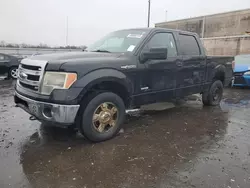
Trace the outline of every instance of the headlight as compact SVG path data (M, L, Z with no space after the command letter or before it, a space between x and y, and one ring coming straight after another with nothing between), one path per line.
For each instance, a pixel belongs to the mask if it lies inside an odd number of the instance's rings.
M246 75L250 76L250 71L246 72L243 74Z
M70 87L77 79L77 74L75 73L56 72L46 72L43 80L41 93L46 95L50 95L51 92L55 89L66 89L70 88Z

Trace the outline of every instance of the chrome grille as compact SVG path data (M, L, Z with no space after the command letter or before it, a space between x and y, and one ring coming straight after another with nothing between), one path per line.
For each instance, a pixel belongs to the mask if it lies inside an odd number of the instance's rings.
M29 59L26 59L22 60L19 66L18 81L19 86L32 91L35 92L39 93L40 92L40 88L44 73L44 70L47 63L47 61L33 60Z

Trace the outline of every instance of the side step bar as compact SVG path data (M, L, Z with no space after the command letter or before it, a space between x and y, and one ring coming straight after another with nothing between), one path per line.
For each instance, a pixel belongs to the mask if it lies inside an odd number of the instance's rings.
M140 111L140 109L130 109L126 110L126 113L131 113Z

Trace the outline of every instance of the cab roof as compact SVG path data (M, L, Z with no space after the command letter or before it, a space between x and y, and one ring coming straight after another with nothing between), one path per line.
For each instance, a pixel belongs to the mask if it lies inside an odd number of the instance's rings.
M198 34L193 32L186 31L174 29L166 28L155 27L157 28L137 28L123 29L123 31L130 30L137 30L144 31L148 33L156 31L172 32L175 32L185 34L197 35L198 37Z

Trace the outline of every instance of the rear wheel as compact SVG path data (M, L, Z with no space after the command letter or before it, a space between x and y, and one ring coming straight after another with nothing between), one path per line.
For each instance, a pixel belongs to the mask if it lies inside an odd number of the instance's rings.
M16 79L17 79L18 75L18 67L11 67L9 71L9 78Z
M219 105L223 95L223 83L219 80L215 81L211 86L210 89L202 94L202 100L204 105L213 106Z
M113 138L120 130L124 120L125 114L125 106L123 100L119 96L114 93L110 92L105 92L101 93L92 95L85 100L89 100L88 104L85 102L83 102L81 107L80 114L81 118L79 118L78 126L79 130L85 137L91 141L95 142L99 142L107 140Z

